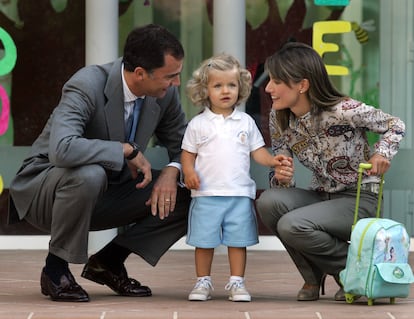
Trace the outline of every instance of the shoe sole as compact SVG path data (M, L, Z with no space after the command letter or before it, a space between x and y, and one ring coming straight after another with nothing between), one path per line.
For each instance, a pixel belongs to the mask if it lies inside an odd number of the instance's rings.
M210 295L206 297L205 295L200 295L194 294L188 297L189 302L190 301L206 301L211 299L211 296Z
M249 296L235 297L237 298L229 296L229 300L235 302L249 302L251 301L251 297Z
M59 298L55 298L50 295L44 288L41 288L41 293L46 296L50 296L49 297L52 301L63 302L89 302L90 300L91 299L84 297L86 298L77 299L73 299Z
M319 300L319 297L315 298L317 297L311 297L307 298L297 298L297 301L315 301Z

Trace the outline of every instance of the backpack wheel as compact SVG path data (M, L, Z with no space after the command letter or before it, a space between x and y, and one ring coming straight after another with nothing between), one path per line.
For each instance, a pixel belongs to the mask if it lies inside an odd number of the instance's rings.
M355 300L355 295L349 293L345 293L345 298L347 303L353 303Z
M369 298L368 301L368 305L371 306L374 304L374 299Z

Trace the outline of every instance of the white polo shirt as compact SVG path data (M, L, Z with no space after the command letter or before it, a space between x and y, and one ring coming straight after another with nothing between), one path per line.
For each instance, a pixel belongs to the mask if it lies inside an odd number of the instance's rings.
M182 149L192 153L196 153L195 169L200 179L200 188L197 190L191 190L192 197L203 196L246 196L254 199L256 196L256 185L250 176L250 153L255 150L265 145L263 138L253 119L247 114L236 109L231 115L225 118L221 115L213 113L208 107L203 112L195 116L188 124L182 143Z

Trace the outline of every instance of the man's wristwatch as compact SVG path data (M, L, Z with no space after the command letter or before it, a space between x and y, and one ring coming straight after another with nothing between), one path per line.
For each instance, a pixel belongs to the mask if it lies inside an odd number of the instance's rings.
M134 142L127 142L132 146L133 150L132 153L128 156L126 158L127 160L131 160L134 159L141 150L140 146Z

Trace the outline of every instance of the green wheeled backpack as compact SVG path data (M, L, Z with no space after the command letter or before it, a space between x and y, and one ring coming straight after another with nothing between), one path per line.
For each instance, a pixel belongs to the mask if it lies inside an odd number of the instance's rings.
M365 296L368 300L368 305L373 305L375 299L384 298L390 298L390 303L394 303L396 298L403 298L408 297L410 290L410 286L414 281L412 270L408 262L409 249L410 245L410 238L403 224L390 219L379 218L380 212L380 203L382 196L383 179L381 181L377 211L377 218L364 218L357 221L360 191L360 182L363 169L369 168L369 164L360 164L357 198L354 225L352 230L347 259L346 268L340 272L340 280L344 289L347 303L352 303L361 296Z

